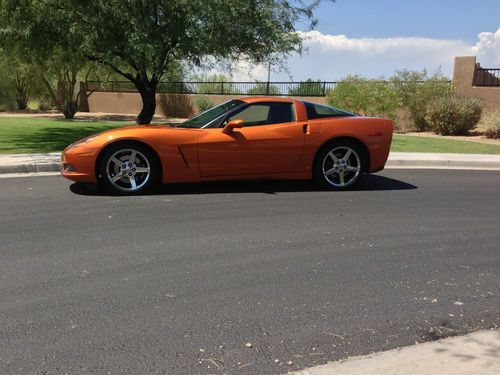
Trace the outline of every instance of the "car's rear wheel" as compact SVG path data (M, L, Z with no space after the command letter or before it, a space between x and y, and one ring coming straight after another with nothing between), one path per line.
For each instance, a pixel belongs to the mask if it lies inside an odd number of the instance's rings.
M159 167L156 157L148 148L138 144L119 144L106 149L100 160L98 167L98 177L99 183L112 192L123 194L136 194L144 192L151 188L158 179Z
M334 190L344 190L352 187L357 183L364 168L364 154L358 145L353 142L345 141L332 142L323 147L318 153L313 168L314 179L320 186Z

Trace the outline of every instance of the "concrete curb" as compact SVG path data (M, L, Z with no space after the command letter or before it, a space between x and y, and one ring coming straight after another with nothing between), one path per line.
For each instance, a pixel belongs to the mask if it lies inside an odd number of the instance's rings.
M21 173L31 173L54 172L58 172L62 169L60 160L61 156L61 153L45 153L43 154L24 154L4 155L0 155L0 174Z
M446 374L463 375L467 374L486 375L500 374L500 330L488 330L480 331L463 336L425 343L379 353L350 358L345 360L326 364L295 372L289 372L290 375L383 375L389 374L394 375L410 374L415 375L439 375Z
M395 152L391 154L385 168L392 169L455 169L486 170L500 170L500 155L462 154L417 153L403 153ZM0 155L0 174L58 172L61 170L60 153L46 153L44 154L24 154Z

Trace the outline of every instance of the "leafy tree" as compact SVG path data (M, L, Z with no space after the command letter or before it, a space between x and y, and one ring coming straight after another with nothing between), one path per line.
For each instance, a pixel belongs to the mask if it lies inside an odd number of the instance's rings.
M23 64L13 57L7 55L4 51L0 51L0 79L2 83L1 90L2 102L8 106L15 103L18 110L25 110L28 106L28 102L31 98L34 79L33 70L29 65Z
M58 110L64 114L65 118L72 119L78 111L80 107L80 103L85 99L81 95L89 96L86 90L78 90L77 82L82 81L86 83L95 66L89 64L83 59L73 57L66 54L64 50L54 51L53 55L48 58L44 64L45 72L41 74L42 79L48 91Z
M290 96L322 96L325 94L324 91L323 83L319 80L316 81L309 78L305 81L301 81L297 87L291 88L288 92Z
M72 18L67 15L64 7L72 1L52 0L3 0L0 4L0 43L7 50L19 61L24 64L32 67L43 83L56 106L67 118L73 118L79 106L80 100L80 91L75 91L77 80L87 80L93 68L81 52L82 35L79 28L75 26ZM25 93L20 93L21 100Z
M158 86L157 91L163 93L193 93L189 85L184 82L185 74L185 64L178 60L174 60L168 66L162 80ZM135 87L132 82L129 83L134 87ZM124 77L119 76L121 80Z
M13 109L16 105L15 101L13 99L12 88L10 84L10 83L3 79L4 75L2 73L0 76L0 111Z
M15 99L17 106L17 110L26 110L28 107L28 102L31 96L31 84L32 75L30 75L29 69L24 69L20 68L22 69L17 70L15 74L14 80L15 88Z
M316 22L313 12L322 0L311 0L307 6L303 1L275 0L136 0L76 0L72 1L44 0L45 4L63 14L72 21L71 27L81 31L81 52L87 59L106 65L133 83L141 95L143 107L137 119L138 123L150 123L156 107L155 96L157 87L169 65L175 60L200 65L207 56L216 61L233 60L243 57L257 63L271 60L278 65L288 53L301 51L301 37L295 30L295 25L300 21L308 21L313 28Z
M0 100L5 108L23 110L27 109L30 101L48 102L52 101L40 76L38 69L34 66L21 61L10 51L0 50Z

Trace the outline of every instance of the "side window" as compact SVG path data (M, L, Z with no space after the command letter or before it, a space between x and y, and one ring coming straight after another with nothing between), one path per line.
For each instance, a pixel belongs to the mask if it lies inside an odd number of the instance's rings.
M266 123L269 115L270 109L269 105L263 105L259 104L255 104L247 106L243 110L238 113L232 115L228 120L232 120L237 118L243 120L245 126L254 126L267 124Z
M353 114L336 108L308 102L304 102L306 108L308 119L313 120L311 119L316 119L332 117L347 116L353 116Z
M260 102L258 103L251 104L231 115L226 121L229 121L235 119L242 119L245 126L250 126L269 125L281 123L285 123L294 121L293 103L283 102Z

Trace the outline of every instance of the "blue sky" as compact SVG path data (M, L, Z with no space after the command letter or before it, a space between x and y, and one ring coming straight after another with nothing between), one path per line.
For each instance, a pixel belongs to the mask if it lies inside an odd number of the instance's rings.
M471 43L476 42L478 34L486 30L496 30L500 25L500 0L342 0L338 0L334 3L329 1L322 3L316 15L320 20L317 29L323 33L332 34L346 34L351 38L368 37L416 36L443 39L458 39Z
M399 69L427 70L434 71L439 67L446 76L452 76L454 56L476 55L482 66L491 67L500 67L500 0L338 0L335 2L325 1L316 12L319 22L314 32L303 32L304 42L307 52L302 56L291 56L287 63L288 73L282 71L281 67L275 67L271 80L303 80L309 78L324 80L339 80L350 74L357 74L372 78L387 77ZM253 66L242 61L233 72L233 80L267 80L267 69L263 66Z

